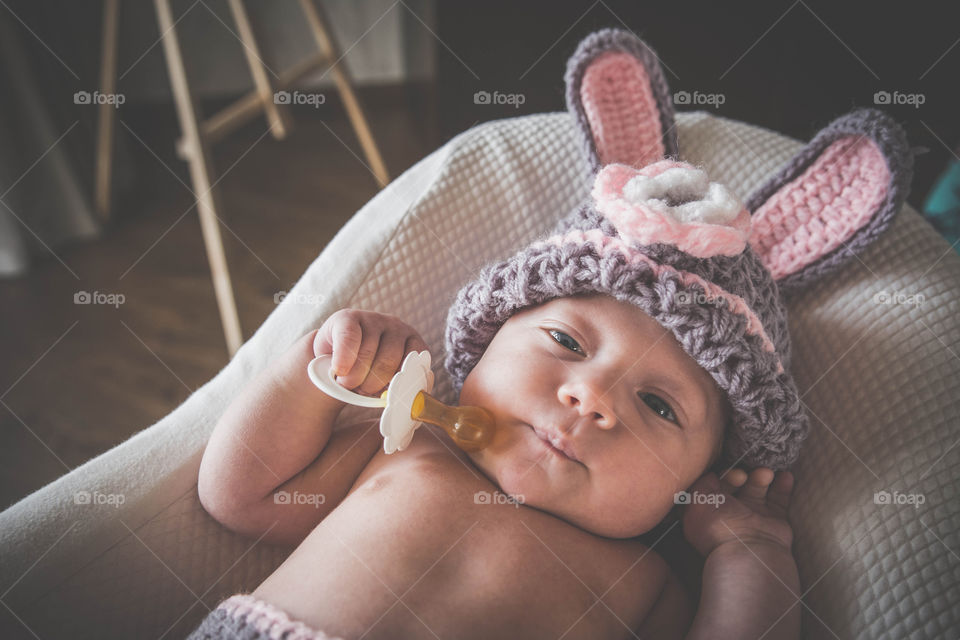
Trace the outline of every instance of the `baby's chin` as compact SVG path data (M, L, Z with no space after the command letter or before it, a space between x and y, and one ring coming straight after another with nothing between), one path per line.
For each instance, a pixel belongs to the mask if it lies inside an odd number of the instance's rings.
M659 500L646 502L631 500L630 510L624 509L621 501L599 499L589 492L589 475L584 467L569 469L559 460L548 459L544 466L530 465L525 451L513 452L509 449L467 453L472 461L499 490L521 504L545 512L594 535L620 539L637 537L655 528L673 507L672 501ZM597 508L597 503L608 503L612 506ZM556 462L562 463L554 467L550 465ZM579 477L579 471L584 471L583 477Z

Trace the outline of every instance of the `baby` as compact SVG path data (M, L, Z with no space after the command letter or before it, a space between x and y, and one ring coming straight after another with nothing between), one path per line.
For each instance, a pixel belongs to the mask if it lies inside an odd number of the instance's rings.
M786 469L797 455L807 427L788 366L789 345L784 312L772 276L746 244L750 216L731 193L688 164L665 160L638 170L622 165L606 166L597 177L591 204L564 221L553 236L536 241L509 259L489 266L460 292L447 318L445 365L463 404L491 411L498 427L491 445L477 452L460 451L444 430L424 423L404 451L386 455L375 420L332 429L344 404L315 388L305 371L312 358L329 353L340 385L364 394L379 396L408 353L429 348L415 330L394 316L353 309L340 310L282 354L241 392L217 423L203 457L198 480L200 501L222 525L256 540L297 547L253 593L232 595L210 614L190 638L724 638L798 638L800 622L798 570L791 554L792 532L786 516L794 480ZM674 508L682 509L682 535L705 560L699 602L651 542L638 539L665 521Z
M904 132L889 116L872 109L854 111L831 122L743 204L701 170L671 159L679 155L672 103L656 54L630 32L603 29L585 38L567 64L567 104L591 169L592 197L546 236L486 268L459 292L447 316L444 365L460 404L484 407L497 419L494 439L484 450L463 452L441 428L423 424L403 451L387 455L375 420L333 427L345 405L315 387L306 373L311 359L329 354L340 385L360 393L379 396L408 353L428 349L417 331L393 316L350 308L334 312L317 331L303 336L244 389L216 424L200 466L198 488L203 507L226 527L260 541L297 547L255 591L229 597L208 615L190 638L795 638L800 634L799 582L787 516L793 484L790 468L809 427L790 369L790 340L782 297L821 279L869 245L890 223L907 195L913 159ZM681 570L692 549L704 560L699 591ZM688 552L669 550L679 538Z

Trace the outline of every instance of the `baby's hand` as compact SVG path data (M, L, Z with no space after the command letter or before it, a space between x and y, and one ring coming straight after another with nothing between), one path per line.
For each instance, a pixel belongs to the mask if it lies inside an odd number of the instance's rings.
M415 330L394 316L368 311L353 309L341 309L330 316L316 334L313 347L315 357L332 354L332 369L339 383L347 389L373 396L379 395L399 369L406 355L411 352L428 350L427 345Z
M786 517L794 480L789 470L775 474L770 468L760 467L747 474L743 469L733 469L720 480L713 471L705 474L688 491L714 496L713 500L693 500L685 507L682 515L684 536L705 558L718 546L725 543L746 544L758 543L780 545L790 553L793 537L792 530Z

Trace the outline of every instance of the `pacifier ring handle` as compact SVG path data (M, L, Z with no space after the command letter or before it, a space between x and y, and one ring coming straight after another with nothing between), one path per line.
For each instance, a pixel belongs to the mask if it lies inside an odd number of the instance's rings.
M382 397L371 397L358 394L347 389L337 382L332 369L332 355L323 355L313 359L308 365L308 374L311 380L316 386L329 395L348 404L364 407L375 408L382 408L386 406L386 399Z

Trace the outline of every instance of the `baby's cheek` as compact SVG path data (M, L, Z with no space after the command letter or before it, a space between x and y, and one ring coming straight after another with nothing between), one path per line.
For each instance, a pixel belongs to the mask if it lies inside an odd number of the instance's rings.
M663 520L674 506L675 483L673 477L664 468L663 473L632 473L624 472L610 475L603 496L598 502L604 503L605 525L616 529L622 537L632 537L649 531Z
M509 371L504 367L496 367L494 363L482 361L465 379L458 401L460 406L470 405L483 407L497 414L510 414L518 408L524 406L525 395L523 389L518 389L517 383L511 379Z

